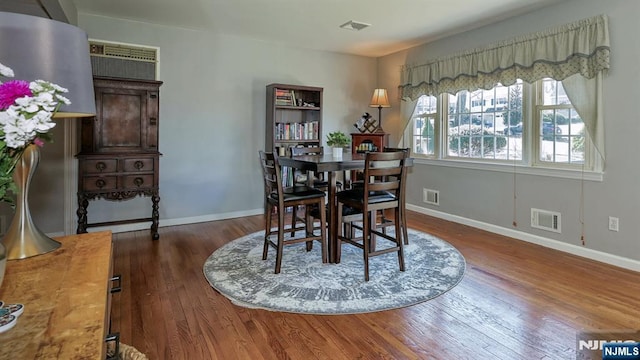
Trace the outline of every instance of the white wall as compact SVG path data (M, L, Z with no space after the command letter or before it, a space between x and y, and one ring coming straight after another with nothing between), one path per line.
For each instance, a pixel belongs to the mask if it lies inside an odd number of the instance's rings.
M376 59L286 47L279 44L192 30L79 14L79 26L88 32L89 38L160 47L160 80L164 81L160 94L160 150L162 154L160 165L160 226L166 225L261 213L263 188L258 160L258 150L264 148L265 120L265 86L275 82L324 87L324 133L339 129L350 133L353 124L368 107L370 93L375 87ZM89 222L149 216L151 203L148 198L138 198L127 202L92 201L88 208Z
M637 160L640 144L637 139L640 128L637 100L640 96L639 74L640 44L640 24L637 16L640 12L640 2L624 1L574 0L421 46L380 58L378 76L381 83L400 84L399 68L403 65L447 55L517 36L531 33L600 14L608 14L611 40L611 70L604 80L604 99L606 146L607 162L603 181L585 181L584 186L584 215L586 246L582 247L580 218L581 180L528 175L516 175L516 206L513 199L513 173L464 169L420 164L416 165L409 176L407 202L415 208L468 222L479 224L493 230L500 229L515 237L551 239L550 243L560 248L568 248L577 253L594 251L592 258L604 253L640 261L640 167ZM558 234L531 228L529 216L531 207L559 211L562 215L562 233ZM422 202L423 187L440 190L441 206L430 206ZM394 106L388 118L393 118L397 140L401 132L399 106ZM613 232L608 230L608 216L620 217L620 232ZM514 213L518 226L513 228Z

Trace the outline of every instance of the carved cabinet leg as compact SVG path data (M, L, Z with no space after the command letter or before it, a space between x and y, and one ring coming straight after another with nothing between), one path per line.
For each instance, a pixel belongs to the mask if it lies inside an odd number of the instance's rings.
M152 222L151 229L152 239L154 240L158 240L159 238L158 230L159 224L159 204L160 198L156 191L152 196Z
M82 194L78 194L78 204L77 215L78 219L77 234L87 233L87 213L88 201L86 197Z

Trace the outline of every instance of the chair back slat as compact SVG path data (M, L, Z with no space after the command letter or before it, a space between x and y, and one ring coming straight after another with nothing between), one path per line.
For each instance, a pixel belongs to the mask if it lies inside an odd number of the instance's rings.
M280 201L282 197L280 189L282 188L282 176L276 155L272 152L268 152L260 151L259 153L263 174L265 190L265 195L267 198L272 194L277 194Z
M364 201L367 202L369 194L376 191L386 191L391 193L399 200L404 194L405 163L407 156L407 152L400 151L394 152L375 152L367 153L365 159L365 169L364 176L365 182Z

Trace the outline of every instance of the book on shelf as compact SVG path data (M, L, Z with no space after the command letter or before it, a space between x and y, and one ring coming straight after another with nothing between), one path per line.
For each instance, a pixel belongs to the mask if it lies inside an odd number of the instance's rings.
M275 94L276 98L275 100L275 104L281 106L294 106L295 104L295 100L293 92L288 90L280 89L275 89Z
M319 140L319 136L318 132L319 124L316 120L311 122L301 123L276 123L274 130L274 136L276 140Z

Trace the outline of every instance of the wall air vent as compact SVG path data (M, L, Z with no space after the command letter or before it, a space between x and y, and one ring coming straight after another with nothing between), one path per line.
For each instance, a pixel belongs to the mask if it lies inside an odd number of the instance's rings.
M535 228L554 232L561 233L561 214L557 212L548 211L539 209L531 208L531 226Z
M439 191L430 189L423 188L423 202L433 205L439 205L439 199L440 199L439 195Z
M148 80L157 80L159 60L159 48L117 43L89 40L89 49L94 76L101 76Z

